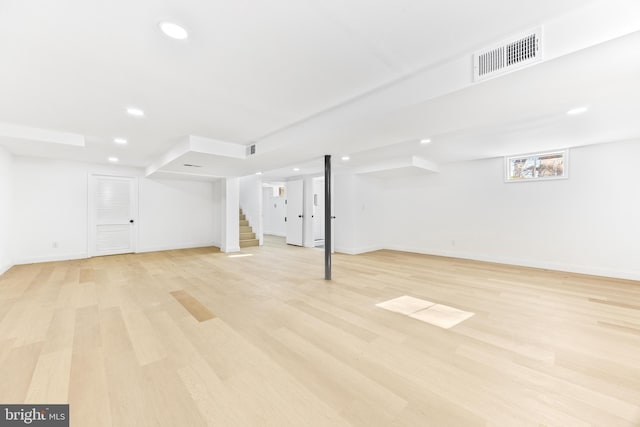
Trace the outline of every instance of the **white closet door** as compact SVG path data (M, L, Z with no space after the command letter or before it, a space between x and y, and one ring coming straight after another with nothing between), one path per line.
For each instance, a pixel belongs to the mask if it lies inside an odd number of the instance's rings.
M303 246L303 180L294 180L285 183L286 203L286 219L287 223L286 230L286 243L292 245Z
M93 183L90 187L92 202L90 208L91 223L90 236L90 255L110 255L135 252L135 239L137 202L136 177L120 177L93 175L91 178Z

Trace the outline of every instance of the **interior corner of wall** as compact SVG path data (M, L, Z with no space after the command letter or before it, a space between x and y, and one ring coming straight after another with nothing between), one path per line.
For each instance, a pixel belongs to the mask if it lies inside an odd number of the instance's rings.
M1 276L13 267L13 264L9 263L2 265L0 265L0 276Z
M239 246L229 247L225 247L227 248L220 246L220 251L223 253L229 253L238 252L241 250Z

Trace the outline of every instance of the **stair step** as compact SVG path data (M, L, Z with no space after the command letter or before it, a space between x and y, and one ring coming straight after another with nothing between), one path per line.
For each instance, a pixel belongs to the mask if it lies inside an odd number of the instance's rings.
M255 246L259 246L259 240L257 239L249 239L245 240L241 240L239 241L240 245L241 248L246 247Z
M248 220L240 220L239 223L240 226L249 226L249 224Z
M246 220L246 215L242 214L239 215L239 220Z
M241 240L248 240L255 239L255 233L251 232L247 232L243 233L240 233L239 238Z
M247 225L241 225L239 228L239 232L242 233L249 233L253 232L252 227Z

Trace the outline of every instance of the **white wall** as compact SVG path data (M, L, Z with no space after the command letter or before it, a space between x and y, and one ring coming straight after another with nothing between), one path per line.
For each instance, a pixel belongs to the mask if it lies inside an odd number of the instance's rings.
M206 181L162 180L143 179L139 182L139 252L203 246L220 245L220 223L219 219L220 200L215 198L215 190L219 183L214 184Z
M13 156L0 146L0 276L13 265L13 259L10 244L12 205L12 186L13 164Z
M262 186L262 181L256 174L239 178L239 199L240 207L243 211L261 246L263 243L263 218L262 205L263 201Z
M501 158L444 165L439 174L417 178L387 181L378 188L387 205L384 211L385 220L380 222L385 248L450 256L640 280L640 179L638 175L638 160L640 156L640 140L576 148L570 151L569 179L543 182L507 183L503 182L503 162ZM358 245L362 246L362 236L357 235Z
M284 219L286 215L285 197L273 196L273 187L263 187L263 218L264 234L267 234L286 237L286 223Z
M221 179L213 182L212 186L213 196L212 194L213 214L213 222L212 233L211 237L214 246L221 247L222 243L222 188L223 182Z
M14 161L13 222L13 237L12 242L15 262L19 264L52 260L81 258L87 256L87 164L21 157L16 156ZM55 241L58 248L53 248Z
M99 173L139 177L138 251L145 251L214 245L219 245L219 228L214 225L219 222L219 198L215 199L215 184L210 182L171 180L153 180L142 177L142 170L123 167L99 165L15 156L14 161L13 209L12 244L15 264L87 257L88 173Z
M385 237L384 228L390 226L387 222L385 204L387 202L381 193L383 182L377 178L355 175L335 175L333 179L333 204L332 208L335 219L332 224L334 231L334 251L355 254L385 248Z

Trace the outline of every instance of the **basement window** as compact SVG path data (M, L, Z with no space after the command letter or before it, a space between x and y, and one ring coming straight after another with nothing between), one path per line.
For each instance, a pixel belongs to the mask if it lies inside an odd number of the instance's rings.
M568 178L568 150L561 150L557 151L545 152L505 157L505 182L524 182L548 180Z

